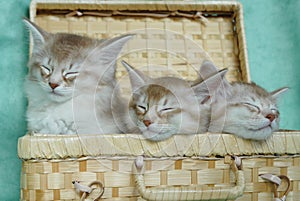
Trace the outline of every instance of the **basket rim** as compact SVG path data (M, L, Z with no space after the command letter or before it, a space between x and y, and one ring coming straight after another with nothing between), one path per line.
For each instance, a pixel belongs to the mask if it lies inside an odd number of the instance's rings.
M300 131L278 131L266 140L258 141L246 140L230 134L210 133L190 135L175 135L165 141L153 142L146 139L140 134L113 134L73 135L52 135L44 134L26 135L18 139L18 154L19 158L24 160L39 159L63 159L70 158L93 157L109 156L114 157L133 157L141 155L148 157L160 158L163 157L205 157L233 155L243 156L260 155L294 155L300 153ZM187 142L192 139L189 147Z
M221 1L216 0L210 1L209 0L203 1L183 1L179 0L167 1L149 1L143 0L139 1L131 0L123 0L125 1L119 0L110 1L104 0L75 0L71 1L67 0L32 0L31 3L32 7L33 5L52 4L56 4L60 5L65 4L72 5L76 4L81 5L89 4L98 5L133 5L137 7L133 9L137 9L139 6L150 5L165 5L166 10L167 9L171 9L167 6L170 5L184 6L186 7L190 5L196 6L200 5L209 7L212 6L217 11L221 9L221 8L217 6L221 6L220 5L224 6L228 6L232 8L232 11L236 9L242 9L242 5L240 2L227 0Z

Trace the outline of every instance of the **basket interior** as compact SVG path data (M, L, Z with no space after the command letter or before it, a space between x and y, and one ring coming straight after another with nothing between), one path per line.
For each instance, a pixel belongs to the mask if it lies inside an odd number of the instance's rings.
M236 31L235 20L235 13L232 11L212 12L213 11L202 12L202 18L193 18L175 15L171 15L167 17L153 17L153 15L169 12L165 10L155 10L141 11L143 8L134 9L134 7L130 7L130 15L122 14L122 5L116 5L109 8L89 5L76 5L73 10L69 4L69 9L64 9L64 6L53 7L42 4L38 4L32 19L41 27L50 32L67 32L101 39L108 38L128 33L132 33L137 34L127 44L123 49L119 59L125 60L134 67L141 70L152 77L169 76L175 76L190 80L197 78L197 71L203 61L208 59L213 61L220 69L224 68L228 68L227 78L231 81L248 81L247 69L240 63L240 52L238 44L238 35ZM122 92L126 96L130 96L130 85L125 68L118 62L117 74L116 75L120 82ZM195 10L179 11L185 14L192 14L198 11L195 5ZM147 13L141 16L135 16L131 13L140 13ZM83 15L81 16L71 16L78 11ZM107 16L102 16L108 13L115 13L116 9L118 13ZM171 10L177 10L175 6ZM126 11L128 14L128 7Z

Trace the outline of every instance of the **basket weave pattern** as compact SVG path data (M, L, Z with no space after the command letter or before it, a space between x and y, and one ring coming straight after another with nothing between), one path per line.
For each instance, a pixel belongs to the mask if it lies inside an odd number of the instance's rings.
M134 159L127 158L123 159L110 157L112 158L81 158L73 160L53 161L27 161L23 162L21 183L22 195L21 200L79 200L79 195L75 190L72 181L78 180L85 184L95 180L102 181L105 185L105 191L101 200L137 200L139 195L136 189L131 170ZM187 158L179 159L147 159L146 164L145 185L149 187L169 185L174 186L184 186L200 184L204 187L232 186L234 181L228 165L224 164L224 160L215 157L203 159L191 159ZM292 186L291 191L287 200L297 200L300 195L299 187L300 181L300 157L284 157L278 158L261 156L261 158L243 158L243 166L246 182L246 188L243 197L236 199L239 201L250 201L272 200L272 186L268 183L260 179L258 175L263 173L284 174L288 176L292 181ZM282 194L285 189L284 184L278 189Z
M220 134L196 135L190 147L186 150L184 140L186 136L175 136L166 141L153 143L135 135L120 135L118 139L114 135L76 136L25 136L19 140L19 155L23 160L21 187L22 200L33 200L37 199L48 200L79 200L78 196L71 181L78 180L85 184L95 180L103 182L105 190L102 200L138 200L139 194L136 189L132 173L132 166L137 155L145 155L145 185L149 187L170 185L175 186L203 185L203 187L219 187L232 186L234 182L232 173L223 158L227 154L233 154L242 156L243 167L246 183L246 188L243 196L237 200L249 201L272 200L272 185L259 178L259 174L270 173L278 175L283 174L292 179L291 191L287 200L295 200L300 194L299 188L300 178L300 156L298 155L300 146L299 132L291 132L287 134L278 132L270 139L260 143L256 143L249 140L242 140L231 135ZM279 189L282 194L286 187L284 183ZM130 148L133 143L136 150ZM159 147L166 147L162 151ZM85 145L90 144L90 149ZM98 149L91 148L99 146Z

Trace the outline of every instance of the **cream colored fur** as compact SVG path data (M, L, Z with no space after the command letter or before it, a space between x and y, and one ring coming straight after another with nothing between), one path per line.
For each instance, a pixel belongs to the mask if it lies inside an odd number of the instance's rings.
M279 113L277 105L277 98L288 89L285 87L269 93L264 89L253 83L243 83L239 82L229 83L224 77L221 89L217 94L216 98L211 105L211 117L208 131L213 132L221 132L230 133L246 139L262 140L267 138L275 131L279 129ZM213 63L206 61L201 67L199 72L202 79L205 79L218 71L218 69Z
M25 89L28 99L27 119L29 132L52 134L61 134L120 133L125 125L122 123L116 123L113 114L117 114L120 119L124 113L124 103L119 94L115 79L115 62L123 46L132 36L128 35L106 40L98 40L71 34L61 33L52 34L47 32L28 20L24 20L25 24L32 33L33 43L32 54L29 63L29 72L25 82Z
M172 77L151 78L146 76L139 71L133 68L125 62L122 62L129 74L132 87L132 98L130 104L130 111L132 119L146 138L155 141L164 140L175 134L189 134L202 133L206 132L209 121L209 105L207 100L213 90L216 90L221 82L219 75L211 78L199 84L192 86L186 81L180 78ZM225 71L220 74L224 77Z

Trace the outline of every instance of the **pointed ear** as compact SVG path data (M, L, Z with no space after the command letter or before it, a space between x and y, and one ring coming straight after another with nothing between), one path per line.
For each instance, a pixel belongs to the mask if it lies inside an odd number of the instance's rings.
M150 79L150 78L145 75L140 71L136 69L135 69L126 62L123 59L121 62L126 69L128 73L130 81L131 82L132 92L134 92L140 88L141 87L145 85Z
M82 64L81 75L85 72L90 73L97 75L101 77L100 80L104 82L109 82L114 81L115 77L116 67L116 63L120 53L123 47L127 41L131 39L133 35L124 35L110 39L105 40L104 42L100 41L97 47L94 48L83 63Z
M228 70L226 69L224 69L206 79L202 82L196 85L192 86L192 90L193 89L201 104L204 104L211 100L211 99L220 88L223 83L224 77Z
M199 76L204 80L217 73L219 70L211 61L207 60L205 60L202 64L199 70Z
M132 38L134 36L131 34L128 34L117 37L116 37L106 40L97 47L96 47L92 53L89 57L91 61L106 68L110 66L115 65L121 51L126 42Z
M127 34L117 37L115 37L111 39L104 41L99 48L99 53L98 58L101 58L102 62L107 64L116 63L116 61L125 43L133 37L133 34Z
M284 87L279 89L278 89L271 92L270 93L272 97L276 99L280 97L286 92L287 92L289 88L288 87Z
M50 35L49 33L45 31L34 23L29 20L25 18L23 18L23 21L26 26L30 31L32 36L33 42L33 52L36 49L41 47L45 42L49 36Z

